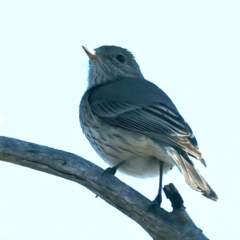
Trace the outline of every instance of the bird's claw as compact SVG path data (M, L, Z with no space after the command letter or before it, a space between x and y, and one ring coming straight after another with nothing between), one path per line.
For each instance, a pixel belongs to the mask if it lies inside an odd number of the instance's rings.
M106 173L113 175L115 175L117 170L117 169L113 167L113 168L110 167L108 168L107 169L103 171L102 176Z
M148 211L149 211L156 207L160 207L161 205L162 200L161 196L157 195L157 196L151 203L147 210Z

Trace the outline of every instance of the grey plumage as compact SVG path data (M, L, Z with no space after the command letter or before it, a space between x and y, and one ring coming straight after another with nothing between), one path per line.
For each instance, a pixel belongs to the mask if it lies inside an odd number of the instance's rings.
M197 141L190 127L179 113L176 107L168 96L159 88L154 84L144 79L139 67L132 54L125 49L113 46L103 46L94 50L84 47L84 49L90 58L89 81L89 86L82 99L80 106L80 121L82 129L84 133L93 147L97 152L111 167L123 162L119 170L128 174L140 177L155 176L159 173L159 161L163 162L164 172L176 165L184 177L188 185L193 189L200 192L205 196L213 200L217 200L217 196L210 186L197 170L189 156L194 157L199 160L205 165L201 152L199 151Z

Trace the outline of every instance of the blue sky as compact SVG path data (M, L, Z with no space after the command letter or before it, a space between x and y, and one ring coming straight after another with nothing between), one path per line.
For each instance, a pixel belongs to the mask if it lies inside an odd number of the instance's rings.
M220 199L216 204L190 189L177 169L164 176L164 184L173 182L183 197L188 212L196 224L211 239L240 239L238 224L239 211L238 205L239 161L238 150L240 113L239 115L240 45L240 28L239 1L137 1L133 0L109 1L52 1L8 1L0 0L0 135L17 138L75 153L104 168L108 167L94 151L81 132L78 119L78 105L87 85L88 58L80 46L85 44L95 47L103 45L117 45L128 49L133 52L145 78L155 83L169 95L194 131L207 164L207 168L197 165L200 171L217 193ZM43 173L0 161L1 190L0 211L0 238L9 240L18 239L113 239L131 239L146 240L150 238L146 232L134 222L110 206L87 189L75 183ZM150 199L154 198L157 191L158 179L136 179L117 173L118 177ZM163 204L164 209L172 210L170 204L165 198Z

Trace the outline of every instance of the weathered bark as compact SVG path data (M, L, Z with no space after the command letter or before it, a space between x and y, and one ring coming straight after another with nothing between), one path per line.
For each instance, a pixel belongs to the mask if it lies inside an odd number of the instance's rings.
M203 234L201 230L197 228L183 207L178 207L171 212L168 212L161 208L157 207L148 211L151 201L115 177L109 174L102 175L103 170L92 163L74 154L59 150L15 139L4 137L0 137L0 159L4 161L13 163L51 174L76 182L84 186L135 221L145 229L153 239L160 240L194 240L204 240L208 239ZM165 187L165 191L174 206L179 205L170 194L176 194L175 189L170 185Z

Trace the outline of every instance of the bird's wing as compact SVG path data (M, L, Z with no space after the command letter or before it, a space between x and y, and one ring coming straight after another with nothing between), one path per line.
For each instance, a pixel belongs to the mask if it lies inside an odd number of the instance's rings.
M201 154L198 150L196 138L194 136L191 129L180 114L171 100L162 90L152 83L142 78L127 78L121 80L112 82L89 89L88 96L89 105L94 116L100 119L107 124L133 131L139 132L152 138L169 144L185 150L201 160Z

